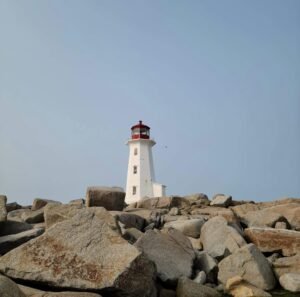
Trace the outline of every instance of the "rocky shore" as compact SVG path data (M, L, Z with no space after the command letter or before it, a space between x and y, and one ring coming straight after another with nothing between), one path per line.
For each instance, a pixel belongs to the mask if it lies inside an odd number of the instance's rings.
M7 203L7 196L0 195L0 296L7 297L97 297L101 296L166 297L215 297L224 296L245 297L284 296L300 296L300 198L287 198L270 202L236 201L230 196L218 194L210 199L204 194L197 194L181 197L176 196L152 198L127 206L124 201L125 193L118 188L89 187L85 199L72 200L66 205L58 201L36 198L30 206L22 206L17 203Z

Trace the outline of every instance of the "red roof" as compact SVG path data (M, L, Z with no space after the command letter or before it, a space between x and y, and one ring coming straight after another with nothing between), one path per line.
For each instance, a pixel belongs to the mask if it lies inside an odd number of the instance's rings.
M143 124L142 121L139 121L139 123L131 127L131 131L132 130L136 128L143 128L150 129L150 127L146 125Z

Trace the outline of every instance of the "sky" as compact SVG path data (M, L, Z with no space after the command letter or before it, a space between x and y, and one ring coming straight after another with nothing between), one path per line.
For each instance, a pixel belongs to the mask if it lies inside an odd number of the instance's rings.
M250 1L230 0L147 1L137 0L87 0L50 0L0 0L0 193L8 196L8 201L29 204L38 197L64 201L85 197L86 187L96 185L125 187L128 157L126 142L130 135L130 127L141 120L151 127L151 135L157 143L153 148L155 170L157 181L167 185L167 195L185 195L204 192L210 197L217 193L232 195L235 200L267 201L284 197L300 197L300 0L254 0Z

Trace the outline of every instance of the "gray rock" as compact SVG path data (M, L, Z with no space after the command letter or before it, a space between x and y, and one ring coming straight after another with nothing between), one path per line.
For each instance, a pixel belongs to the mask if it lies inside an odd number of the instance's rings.
M77 199L75 199L70 201L69 204L73 204L83 206L85 205L85 200L81 198Z
M193 280L195 282L201 284L205 284L206 280L206 273L203 271L199 271L196 276Z
M158 228L161 224L163 215L167 213L168 211L169 210L161 209L153 210L137 208L138 209L127 210L126 213L135 214L145 219L146 223L146 225L148 225L152 223Z
M226 220L221 216L216 216L207 221L202 227L201 231L201 235L200 239L203 245L203 249L209 253L213 257L217 259L221 259L238 250L242 246L247 245L244 239L236 229L229 225L228 225Z
M17 210L16 210L9 212L7 216L7 220L14 221L24 222L32 224L44 222L44 209L41 209L33 211L29 209L19 209Z
M160 197L144 199L138 202L137 205L138 208L153 209L166 209L170 210L171 208L176 207L180 209L182 209L190 206L190 204L188 200L182 197L175 196L172 196L168 197Z
M115 219L103 208L97 207L78 210L77 214L72 218L56 224L47 230L43 235L24 244L1 257L0 266L0 271L11 277L59 288L71 288L83 291L88 290L97 290L110 289L114 296L128 295L138 297L153 297L157 293L154 285L155 267L147 258L120 236L120 234L111 228L110 224ZM117 229L117 223L113 229Z
M6 206L7 212L8 212L15 210L20 209L23 207L16 202L11 202L13 203L7 203Z
M40 228L36 228L30 230L24 231L16 234L8 235L0 237L0 254L3 255L11 250L36 237L40 235L44 232L44 229Z
M143 230L146 224L146 220L142 217L136 214L132 213L117 211L111 211L110 213L114 216L115 216L118 221L125 225L125 228L135 228L139 230Z
M46 228L49 228L57 223L70 219L76 215L83 207L82 205L74 204L49 204L45 206L44 211L44 216L45 220Z
M0 296L3 297L28 297L19 289L18 285L8 278L7 277L0 274Z
M177 297L221 297L221 294L216 290L207 286L202 285L195 282L189 279L185 278L180 278L178 282L177 288L176 291Z
M190 241L194 250L199 251L197 250L202 250L203 248L202 244L200 240L200 238L196 238L188 237L188 238Z
M175 291L163 288L159 291L159 297L176 297L176 293Z
M300 232L291 230L280 229L268 228L248 228L244 230L246 238L253 243L263 252L281 252L285 256L291 256L295 254L300 251Z
M0 222L0 236L4 236L8 235L15 234L29 230L33 229L32 225L24 222L10 221L3 221L5 222Z
M236 222L237 222L237 218L231 209L221 207L211 206L210 207L198 208L193 208L192 206L192 209L190 213L194 216L196 215L200 215L204 217L205 219L209 219L217 216L221 216L225 218L227 222L231 223Z
M62 203L54 200L45 199L41 198L37 198L35 199L34 199L31 210L33 211L36 210L43 208L45 206L50 203L55 204L60 204Z
M194 264L194 268L197 270L204 271L206 274L207 280L212 283L215 283L216 279L217 279L218 265L217 261L206 252L204 251L196 252L196 258Z
M3 195L0 195L0 222L5 221L6 221L7 213L6 207L7 197Z
M279 229L288 229L288 227L289 227L287 222L281 221L277 221L275 224L274 228Z
M162 233L157 230L148 230L143 236L139 238L135 245L141 251L152 261L156 264L158 276L164 282L174 283L182 276L190 277L192 273L193 261L195 257L195 253L188 238L186 237L180 232L174 229L170 229L165 232L167 233Z
M232 201L232 198L233 197L222 194L216 194L213 198L210 204L212 206L216 206L227 207L231 205Z
M274 272L278 279L284 274L289 273L293 273L300 274L300 253L294 256L279 258L274 260L273 263L272 262Z
M81 292L64 291L58 292L49 292L43 291L29 287L21 285L18 285L19 289L27 296L25 297L101 297L101 295L95 293Z
M279 281L282 287L286 290L293 292L300 292L300 274L292 273L287 273L280 276Z
M120 188L112 187L89 187L87 188L86 197L86 206L89 207L97 206L99 207L103 207L108 210L115 210L119 211L123 210L123 209L125 205L125 192L123 192Z
M166 223L164 226L164 228L173 228L181 232L186 236L194 238L198 238L200 237L201 229L205 222L203 219L192 219L190 220L179 220L171 222Z
M195 205L199 206L203 205L207 206L211 203L210 202L206 194L201 193L197 193L195 194L184 196L185 199L189 201L191 205Z
M249 244L239 249L231 255L222 260L219 264L218 280L225 285L228 279L236 276L240 276L246 281L254 286L259 288L263 290L269 290L273 289L276 283L274 276L269 263L262 253L259 250L254 244Z

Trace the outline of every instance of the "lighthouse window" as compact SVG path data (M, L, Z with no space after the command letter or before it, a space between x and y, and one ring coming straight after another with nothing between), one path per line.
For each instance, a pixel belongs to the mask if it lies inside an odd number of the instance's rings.
M136 195L136 186L133 186L132 191L132 195Z
M137 155L138 153L138 149L136 147L134 150L134 155Z
M136 174L137 172L137 166L133 166L133 173Z

